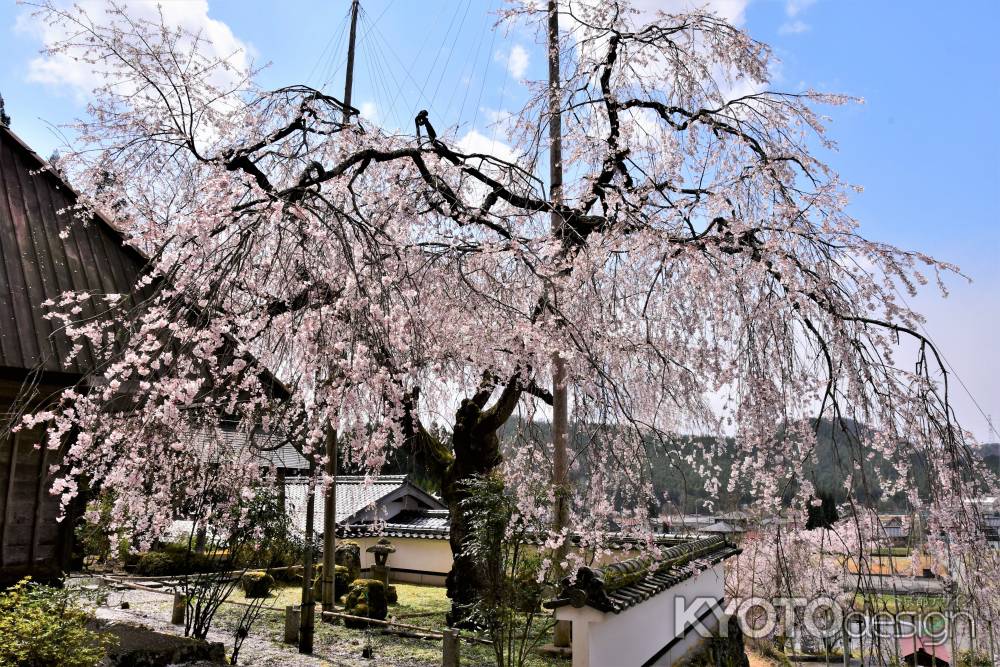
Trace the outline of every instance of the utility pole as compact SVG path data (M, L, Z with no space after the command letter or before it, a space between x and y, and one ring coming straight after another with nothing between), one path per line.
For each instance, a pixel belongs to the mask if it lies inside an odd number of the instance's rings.
M304 654L311 654L313 650L314 627L315 617L315 602L313 588L314 540L315 478L315 462L310 467L310 476L307 493L305 529L305 549L303 569L303 585L301 601L300 624L298 642L298 652Z
M323 612L334 611L336 602L335 585L336 520L336 479L338 434L335 425L331 424L327 426L326 445L326 475L329 480L324 492L324 537L322 583L321 588L321 599Z
M350 113L353 82L353 75L355 55L356 31L359 6L359 0L352 0L351 11L351 22L345 80L344 108L344 124L348 123L350 119Z
M329 482L326 486L324 496L324 533L323 566L321 590L322 611L335 611L336 602L335 579L336 525L336 490L338 433L332 421L327 427L326 442L326 464L325 471ZM355 56L357 22L359 9L359 0L353 0L351 7L351 19L345 80L343 122L345 126L350 123L350 114Z
M558 15L558 0L548 0L548 46L550 170L551 229L556 238L561 238L563 221L557 209L562 203L563 174L561 151L561 79L559 55L560 51ZM555 504L553 516L553 530L558 533L564 529L568 522L568 404L565 363L558 351L553 354L551 362L552 374L552 405L553 409L552 426L553 458L552 481L554 489ZM570 645L570 624L565 621L557 622L554 634L554 645L561 647ZM559 548L554 559L557 573L566 552L567 545L563 543ZM557 292L552 295L552 303L558 305Z

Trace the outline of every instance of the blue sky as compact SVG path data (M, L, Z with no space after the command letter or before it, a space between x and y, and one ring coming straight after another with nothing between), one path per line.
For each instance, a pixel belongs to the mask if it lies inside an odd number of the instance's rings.
M951 281L952 295L945 301L931 291L911 303L928 316L927 331L942 348L958 377L954 391L959 418L983 440L1000 441L982 414L995 418L1000 431L1000 232L997 197L1000 187L1000 131L994 121L1000 102L1000 52L995 45L995 26L1000 24L1000 3L984 0L955 4L934 1L846 0L714 0L708 4L771 45L781 62L773 88L787 90L810 88L862 96L866 104L830 110L839 151L822 156L848 180L866 189L853 200L852 211L868 237L923 251L959 265L975 282ZM493 31L494 11L503 0L363 0L354 103L377 122L394 127L409 127L416 112L427 107L437 128L457 124L459 134L487 143L495 136L489 122L501 111L518 109L526 94L520 80L545 77L544 55L533 32L522 29ZM191 24L208 23L222 43L246 46L257 64L269 64L259 79L267 87L306 82L342 94L349 0L254 2L230 0L162 0L162 4ZM45 156L60 142L52 128L84 112L85 95L70 86L39 81L41 71L31 65L41 44L39 30L29 21L27 8L8 1L0 5L0 86L14 130ZM642 9L683 6L688 0L637 0Z

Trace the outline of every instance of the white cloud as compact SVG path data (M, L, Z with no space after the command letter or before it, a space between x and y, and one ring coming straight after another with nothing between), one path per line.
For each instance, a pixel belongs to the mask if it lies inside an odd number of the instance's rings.
M514 162L516 157L515 153L511 146L494 138L488 137L482 134L475 129L471 129L457 141L457 145L462 152L467 153L481 153L493 156L509 162Z
M369 121L374 122L378 119L378 109L376 103L370 100L364 102L360 105L359 110L361 117Z
M496 62L504 62L509 73L516 79L521 79L526 71L530 61L530 57L528 51L522 46L518 44L513 46L509 54L504 54L498 51L495 55Z
M660 11L669 14L674 14L688 12L696 10L703 10L716 15L735 25L742 25L745 20L745 10L750 0L634 0L633 6L639 13L638 23L644 23L654 18L656 13Z
M779 34L800 34L806 32L810 29L810 26L801 20L796 20L792 21L788 21L782 24L778 29Z
M160 4L143 2L131 3L126 7L129 17L159 23L159 11L168 26L182 29L185 33L198 35L207 42L200 47L206 57L229 58L232 65L240 71L249 69L250 46L237 38L226 23L210 17L207 0L187 0L183 2L168 2ZM29 62L26 76L29 81L68 88L85 99L93 89L104 83L101 66L73 58L65 54L43 54ZM68 33L64 26L43 23L27 11L19 15L16 26L18 30L36 36L42 44L48 46L66 38ZM94 20L102 23L115 19L107 4L99 0L82 0L75 3Z
M794 17L799 15L803 11L815 3L816 0L788 0L785 7L786 13L789 17Z
M785 7L785 12L788 19L779 27L778 34L800 34L806 32L810 29L810 25L803 21L799 16L809 7L814 4L816 0L787 0Z
M462 153L478 153L488 155L504 161L513 163L517 161L517 157L512 147L507 144L492 137L488 137L472 128L455 143ZM461 190L465 200L475 206L480 206L489 192L489 188L480 182L467 177L462 185ZM468 159L468 164L496 177L501 175L500 167L492 165L487 161L480 159Z

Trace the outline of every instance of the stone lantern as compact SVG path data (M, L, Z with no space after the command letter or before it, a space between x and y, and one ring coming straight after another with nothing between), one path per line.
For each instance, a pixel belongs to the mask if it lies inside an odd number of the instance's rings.
M366 551L373 554L375 562L372 568L372 578L379 580L388 588L389 582L389 567L387 563L389 555L396 550L387 538L380 538L377 543L366 549Z

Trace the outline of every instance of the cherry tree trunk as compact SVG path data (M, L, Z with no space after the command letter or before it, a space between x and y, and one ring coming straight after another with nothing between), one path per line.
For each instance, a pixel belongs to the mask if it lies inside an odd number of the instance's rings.
M448 625L454 627L468 626L470 615L482 589L480 571L475 561L464 554L464 546L469 530L468 520L463 509L463 502L470 496L464 484L474 476L487 474L495 469L502 461L499 436L496 429L484 426L481 419L481 409L471 401L466 400L458 410L453 437L454 460L446 473L442 490L442 497L450 511L450 542L453 558L453 564L446 581L447 593L452 602L452 608L447 617Z

